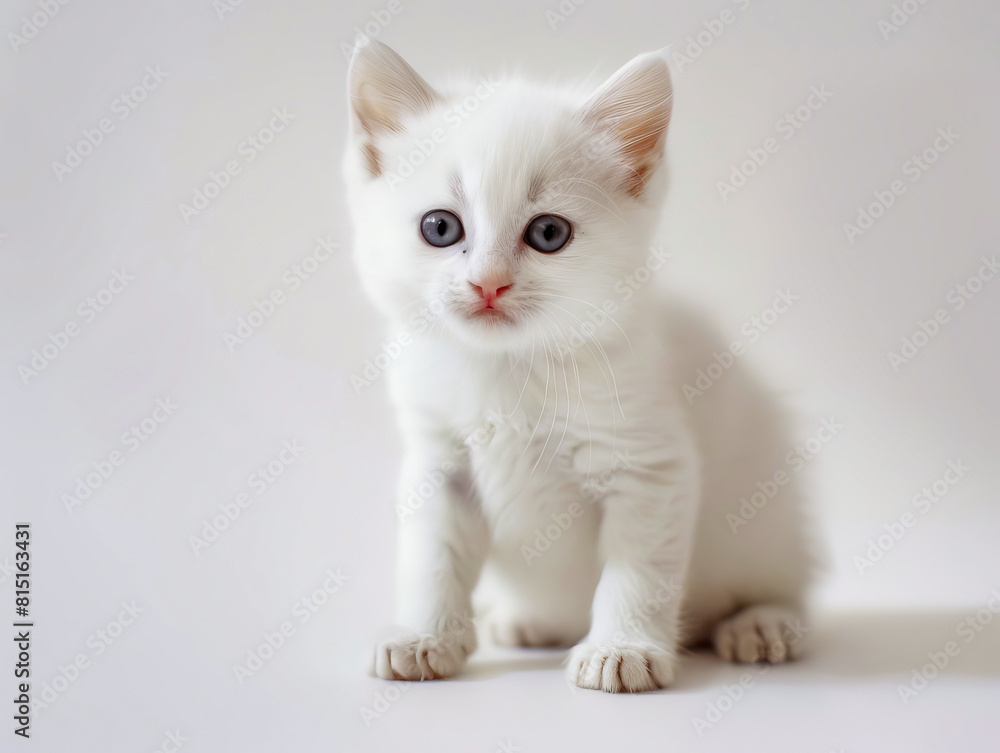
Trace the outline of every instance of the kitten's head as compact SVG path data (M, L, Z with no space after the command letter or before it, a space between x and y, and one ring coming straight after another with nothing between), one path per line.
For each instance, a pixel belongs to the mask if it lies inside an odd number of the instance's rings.
M420 330L430 325L473 345L492 350L517 349L579 330L591 312L616 295L615 286L643 262L664 188L663 153L673 94L664 57L653 52L636 57L592 94L513 79L495 83L482 78L447 94L434 90L390 48L373 41L358 47L351 64L348 85L352 126L346 166L348 193L356 234L355 255L368 294L394 321Z

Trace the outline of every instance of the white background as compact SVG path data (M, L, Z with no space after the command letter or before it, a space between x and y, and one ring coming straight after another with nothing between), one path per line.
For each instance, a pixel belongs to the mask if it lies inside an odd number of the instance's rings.
M994 619L966 645L955 630L1000 588L997 535L1000 280L990 281L958 312L946 297L997 249L1000 5L928 0L887 40L877 24L894 13L889 0L824 3L587 1L552 28L543 2L406 2L379 33L432 82L456 70L499 71L505 64L539 77L590 75L595 84L638 52L667 46L678 53L726 7L733 20L691 63L674 62L675 107L669 142L673 186L657 243L674 255L658 282L704 306L733 338L786 287L800 298L746 354L798 410L803 440L831 415L845 427L807 466L829 558L811 659L763 674L700 654L685 660L675 689L631 698L570 690L561 677L562 652L487 652L461 678L391 691L387 709L376 700L392 686L365 675L371 646L391 619L395 481L400 448L382 380L357 395L350 383L386 337L354 274L339 174L346 125L344 47L384 4L249 0L221 17L210 0L139 2L70 2L25 44L0 42L0 442L0 623L13 622L13 522L32 522L33 695L47 683L63 690L34 716L30 743L13 737L12 703L0 715L0 749L54 751L155 751L177 729L187 751L598 750L995 750L1000 738L1000 620ZM962 647L939 677L904 705L896 687L952 639ZM287 300L246 342L230 351L222 337L276 287ZM941 307L951 318L913 359L894 372L886 356ZM907 190L863 235L849 242L843 226L897 178ZM243 490L254 500L215 542L195 555L190 540ZM185 221L179 207L232 159L242 170L205 210ZM91 497L68 512L63 496L115 449L125 460ZM722 199L717 184L770 136L780 145L739 191ZM295 631L260 670L239 683L232 669L286 620ZM873 566L860 573L853 560L908 509L917 521ZM249 486L254 469L275 459L287 439L306 449L262 495ZM319 236L341 245L295 292L283 280L284 271L312 253ZM71 173L58 176L52 166L105 117L115 126ZM924 515L911 499L959 459L971 469ZM777 120L804 103L814 85L833 94L789 140L776 131ZM932 144L940 127L961 137L914 183L903 164ZM120 437L169 397L179 407L132 453ZM701 737L692 722L746 673L752 685ZM275 107L295 117L250 163L239 145L269 123ZM123 121L113 103L141 82L149 65L169 74ZM72 321L80 331L35 377L18 369ZM123 268L134 278L91 322L77 310ZM338 569L348 579L305 624L293 610ZM0 634L0 697L12 699L14 654L6 626ZM0 15L0 32L19 34L34 3L9 0ZM97 634L132 600L143 613L108 645ZM81 653L90 664L70 683L55 679Z

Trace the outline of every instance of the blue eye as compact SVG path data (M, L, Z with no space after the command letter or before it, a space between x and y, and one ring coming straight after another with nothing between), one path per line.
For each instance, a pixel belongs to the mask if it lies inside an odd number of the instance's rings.
M464 237L464 229L460 220L455 214L448 210L431 210L422 217L420 228L423 238L431 245L437 247L446 247L455 244Z
M524 239L529 246L543 253L553 253L563 248L570 240L572 233L572 226L566 219L553 215L540 215L532 220L526 227Z

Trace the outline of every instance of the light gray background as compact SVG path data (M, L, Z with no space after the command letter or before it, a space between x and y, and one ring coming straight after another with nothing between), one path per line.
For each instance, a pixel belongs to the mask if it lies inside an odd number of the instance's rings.
M706 3L587 0L552 29L545 2L406 2L379 34L431 81L456 70L496 71L506 64L543 77L591 74L595 84L639 51L667 46L678 52L726 7L734 19L691 65L675 66L675 114L669 138L673 188L656 243L674 255L656 284L703 304L732 338L785 287L800 298L746 354L797 409L802 440L831 415L845 427L807 466L830 559L812 659L763 674L700 655L685 660L676 689L634 698L571 690L561 678L561 653L484 652L461 679L410 687L367 725L363 715L390 686L364 674L371 646L391 619L395 479L400 448L382 380L356 396L348 378L377 354L386 334L357 287L339 173L346 121L342 46L386 4L247 0L221 17L210 0L146 3L77 1L66 5L23 47L0 41L0 402L0 563L13 562L13 521L33 523L34 693L82 653L91 663L36 716L28 749L51 751L154 751L177 729L190 751L579 750L995 750L1000 738L1000 619L995 619L907 706L896 689L1000 589L997 531L1000 279L991 281L959 312L946 295L996 252L999 9L994 2L927 2L887 40L877 25L894 13L891 1ZM209 548L195 555L189 539L249 485L248 476L294 439L307 449ZM871 568L860 574L853 560L958 458L972 469ZM222 336L275 287L288 299L248 341L230 353ZM940 307L952 311L948 324L897 374L886 357ZM850 244L842 227L897 178L908 188L870 230ZM242 170L204 212L185 223L178 206L232 159ZM114 449L125 461L91 498L69 513L61 497ZM716 185L769 136L781 146L738 192L723 202ZM262 669L240 684L232 668L286 620L296 631ZM60 181L51 165L106 116L115 126L79 167ZM691 720L747 672L753 687L700 738ZM27 384L17 369L72 321L81 333ZM341 248L294 292L281 277L329 235ZM76 309L123 267L135 279L90 323ZM805 102L814 85L833 94L788 141L776 131L776 121ZM932 144L940 127L961 137L913 184L903 163ZM133 453L120 437L169 397L179 408ZM239 144L268 123L275 107L295 117L250 164ZM140 84L149 65L169 74L124 121L113 108L116 98ZM292 611L337 568L349 579L305 624ZM143 613L98 655L96 635L133 599ZM0 32L19 32L34 3L9 0L0 15ZM13 692L13 642L0 630L2 697ZM13 616L13 579L0 569L0 623ZM3 712L2 748L15 750L8 711Z

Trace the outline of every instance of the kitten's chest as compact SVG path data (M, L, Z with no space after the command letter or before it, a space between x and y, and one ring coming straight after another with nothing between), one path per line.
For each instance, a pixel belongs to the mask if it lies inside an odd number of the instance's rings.
M588 485L625 463L623 452L657 442L663 423L662 386L655 381L662 371L650 358L632 355L629 347L586 348L560 357L550 353L514 360L476 358L441 344L414 345L403 357L393 377L397 402L409 418L405 423L415 442L444 439L450 446L437 448L455 468L468 471L484 513L495 520L516 510L515 518L544 511L547 504L559 505L587 493Z
M463 420L455 436L462 453L467 457L481 502L487 514L497 515L500 511L514 507L526 513L528 507L544 513L546 500L564 500L567 492L576 496L585 491L588 480L613 464L615 439L623 428L616 394L600 376L573 364L550 364L547 373L513 368L508 377L482 382L478 390L471 391L461 399Z

